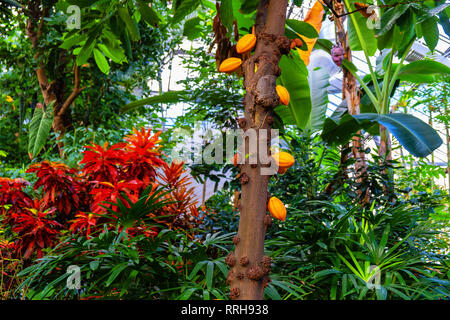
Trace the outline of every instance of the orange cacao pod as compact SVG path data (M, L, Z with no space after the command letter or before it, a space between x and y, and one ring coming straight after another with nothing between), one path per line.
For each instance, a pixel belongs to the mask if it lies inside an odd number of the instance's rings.
M232 57L234 58L229 58L223 61L220 66L219 69L220 72L223 72L230 73L236 70L241 66L242 62L243 61L239 58L236 58Z
M277 85L276 88L277 94L279 95L280 99L280 103L282 103L284 105L289 105L290 97L289 93L286 88L280 85Z
M238 41L238 42L236 46L236 50L239 54L247 52L253 49L256 43L256 36L252 34L248 34L244 36Z
M290 154L286 152L280 152L278 153L277 153L272 156L279 167L279 168L283 169L287 169L291 167L295 162L295 161L294 157Z
M285 207L282 201L275 197L271 197L269 200L268 205L268 209L271 215L275 218L282 221L285 221L287 212Z

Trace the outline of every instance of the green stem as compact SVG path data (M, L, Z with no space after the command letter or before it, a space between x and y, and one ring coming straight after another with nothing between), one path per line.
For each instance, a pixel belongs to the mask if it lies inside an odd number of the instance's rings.
M378 99L381 100L381 93L376 77L376 75L371 64L366 44L360 30L355 17L352 13L350 16L352 20L357 36L362 48L369 68L372 80L374 84L375 89ZM349 0L344 0L346 6L348 11L350 11L350 5Z
M392 92L394 86L401 68L415 40L414 38L408 46L403 55L400 62L397 66L395 70L392 78L390 82L388 93L388 96L390 96Z
M388 109L389 107L389 97L388 90L390 82L390 77L392 69L393 60L394 54L394 47L393 45L390 54L389 64L384 76L382 94L382 104L380 109L381 113L382 114L386 114L390 111Z

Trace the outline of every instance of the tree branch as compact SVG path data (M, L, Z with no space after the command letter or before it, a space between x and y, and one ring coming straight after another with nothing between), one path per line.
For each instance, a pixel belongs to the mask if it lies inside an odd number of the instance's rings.
M81 88L80 86L81 84L80 67L76 65L76 63L74 60L74 87L71 94L70 95L64 102L61 108L58 112L59 117L60 116L64 115L67 110L74 101L78 96L85 88L85 87Z

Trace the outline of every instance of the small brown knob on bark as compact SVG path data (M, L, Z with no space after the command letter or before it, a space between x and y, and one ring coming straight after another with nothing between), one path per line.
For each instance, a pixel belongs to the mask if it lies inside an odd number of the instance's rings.
M247 266L249 263L249 258L246 256L242 257L241 257L240 261L240 265L243 266Z
M230 291L230 298L233 299L233 300L238 298L240 294L240 289L238 288L232 288Z
M274 121L274 118L272 116L268 116L267 119L267 123L270 125L272 125Z
M247 174L246 173L242 173L241 178L240 176L240 181L242 185L244 185L248 183L249 182L249 178Z
M236 263L236 258L233 252L230 252L225 259L225 262L228 266L233 267Z
M257 267L251 267L251 268L247 270L247 277L251 280L257 281L262 279L263 278L265 273L264 272L260 267L256 266Z
M236 245L240 242L240 238L239 235L236 235L234 236L232 241L234 245Z
M240 272L239 271L236 277L238 280L242 280L244 277L244 273Z
M261 260L261 263L264 273L267 274L270 272L271 268L272 259L269 257L268 256L264 256Z
M246 127L247 123L247 120L244 118L239 118L238 120L238 124L241 129L242 127L242 129Z

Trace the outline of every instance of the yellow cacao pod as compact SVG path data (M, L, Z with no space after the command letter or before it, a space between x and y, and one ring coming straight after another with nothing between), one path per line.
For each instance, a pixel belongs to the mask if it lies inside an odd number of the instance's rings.
M282 201L275 197L271 197L269 200L268 205L268 209L271 215L275 218L282 221L285 221L287 212L285 207Z
M256 36L252 34L248 34L244 36L238 41L238 42L236 46L236 50L239 54L247 52L253 49L256 43Z
M289 93L286 88L280 85L277 85L276 88L277 94L279 95L280 99L280 103L282 103L284 105L289 105L290 97Z
M223 61L220 66L219 69L220 72L224 72L229 73L233 72L238 69L241 65L242 64L242 60L240 58L236 58L232 57L234 58L229 58Z
M294 157L290 154L286 152L280 152L273 155L272 156L279 167L281 169L287 169L291 167L295 162L295 161ZM282 172L283 173L286 171Z

